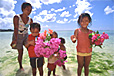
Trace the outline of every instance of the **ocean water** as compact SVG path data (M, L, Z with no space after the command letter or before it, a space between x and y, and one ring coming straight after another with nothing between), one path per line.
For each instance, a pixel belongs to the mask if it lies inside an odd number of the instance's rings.
M103 49L99 48L100 47L96 47L94 48L93 46L93 51L103 52L107 52L113 54L114 54L114 48L113 50L114 44L114 30L101 30L98 32L103 33L104 32L108 34L109 35L109 39L104 41L103 46L102 45ZM11 51L12 50L10 46L10 44L12 40L12 36L13 32L0 32L0 57L5 55L6 51ZM55 32L59 33L58 34L58 37L62 37L65 38L66 43L65 44L67 51L76 52L76 43L72 43L70 39L70 36L74 34L74 30L60 30L62 31L59 30ZM41 32L43 32L42 30Z
M17 56L18 54L17 50L15 50L11 49L10 44L12 40L12 38L13 32L0 32L0 76L31 76L31 70L29 62L28 53L26 49L24 49L23 63L25 71L24 73L20 73L18 70L19 66L18 67ZM114 46L114 30L101 30L98 32L102 33L104 32L108 34L109 35L109 39L104 41L102 48L103 47L102 49L98 47L93 47L93 51L91 60L89 68L90 70L89 76L114 76L114 48L113 50ZM59 76L77 76L77 74L76 74L78 63L77 65L76 48L76 43L72 43L70 39L70 36L73 35L74 31L75 30L57 30L56 32L58 33L58 37L62 37L65 38L66 43L65 44L68 58L67 59L68 62L65 64L67 69L66 71L63 71L61 67L57 67L56 72ZM47 60L44 65L44 76L47 76ZM84 76L84 70L82 70L82 76ZM41 32L43 32L42 30Z

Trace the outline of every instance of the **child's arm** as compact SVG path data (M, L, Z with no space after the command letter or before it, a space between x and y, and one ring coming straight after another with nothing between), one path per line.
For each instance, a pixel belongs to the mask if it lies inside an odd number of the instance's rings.
M30 24L34 23L33 22L32 17L31 20Z
M77 28L74 32L74 35L71 36L71 39L73 43L75 43L77 38L78 30Z
M28 41L30 40L27 40L27 44L25 46L27 49L30 45L34 46L35 45L35 41L34 40Z
M15 15L13 19L14 28L14 32L15 40L12 42L16 43L17 41L18 28L19 22L19 17Z

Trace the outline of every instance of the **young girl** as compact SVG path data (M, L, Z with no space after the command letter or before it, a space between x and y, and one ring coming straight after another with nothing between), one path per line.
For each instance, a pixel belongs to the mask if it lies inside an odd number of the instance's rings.
M22 64L23 49L23 45L25 45L27 41L28 33L28 26L33 22L31 18L29 17L28 17L32 10L32 7L30 3L24 2L21 7L21 9L23 13L21 14L15 15L13 19L14 28L14 32L12 40L11 46L13 49L17 49L18 51L18 60L20 68L20 70L24 70Z
M28 37L28 42L27 40L28 44L27 42L26 47L28 50L28 52L30 60L30 64L32 68L32 72L33 76L36 76L36 68L38 68L40 76L43 76L43 69L44 57L43 56L37 57L34 51L35 45L35 37L37 40L38 35L39 37L40 28L40 24L36 23L32 23L30 26L30 29L31 33Z
M48 58L48 66L47 64L48 72L48 76L49 76L51 75L51 71L53 71L53 76L56 76L55 72L56 70L56 64L55 63L58 59L58 54L59 56L58 52L59 51L56 52ZM56 32L52 32L54 33L50 34L51 38L58 38L58 34Z
M87 28L89 24L89 22L90 24L92 20L89 14L87 13L83 13L79 16L78 23L80 27L80 28L75 30L74 33L75 34L71 36L71 39L73 43L75 43L77 39L77 48L76 46L77 50L77 55L78 67L77 72L78 76L81 76L82 69L84 66L84 70L85 76L88 76L89 72L89 66L91 58L92 52L92 48L90 48L91 45L90 44L89 33L93 31L91 30L90 30Z
M65 39L61 37L59 38L61 41L60 45L59 45L61 50L66 51L66 47L64 46L65 42ZM66 69L65 65L62 65L63 69L66 70ZM67 55L64 59L65 61L67 59Z

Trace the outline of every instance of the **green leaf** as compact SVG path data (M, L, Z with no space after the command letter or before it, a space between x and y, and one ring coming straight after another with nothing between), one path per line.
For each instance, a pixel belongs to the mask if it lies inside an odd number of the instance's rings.
M99 34L99 31L97 30L96 34Z
M97 36L98 40L100 37L101 36Z
M89 36L89 38L92 38L92 33L90 33Z

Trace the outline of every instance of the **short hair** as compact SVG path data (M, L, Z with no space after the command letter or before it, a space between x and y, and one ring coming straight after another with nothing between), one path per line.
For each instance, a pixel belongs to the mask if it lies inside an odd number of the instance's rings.
M33 29L37 28L40 32L41 28L39 23L33 23L31 24L30 25L30 30Z
M22 13L24 8L25 9L28 5L29 6L32 8L32 5L29 3L28 2L24 2L21 6Z
M57 37L58 39L58 35L57 32L54 31L51 35L50 33L51 38L54 33Z
M65 44L65 39L61 37L59 38L61 41L61 43Z
M79 26L80 25L80 21L85 17L88 17L89 20L92 25L92 20L89 14L87 13L82 13L79 17L77 23L78 21Z

